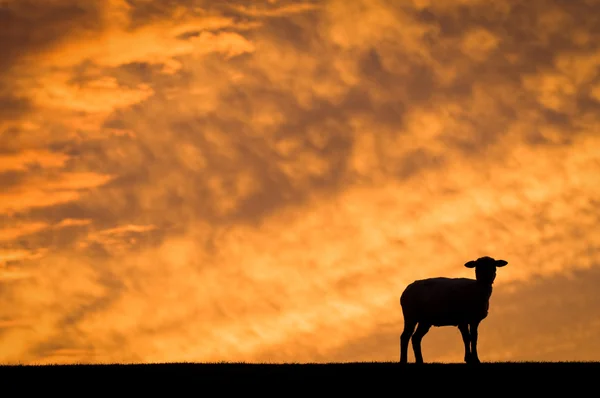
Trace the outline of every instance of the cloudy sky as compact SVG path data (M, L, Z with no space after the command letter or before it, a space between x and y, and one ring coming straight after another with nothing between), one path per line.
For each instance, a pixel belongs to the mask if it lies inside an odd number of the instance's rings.
M410 281L431 276L475 277L463 264L484 254L507 260L508 266L499 270L487 318L480 327L479 350L481 360L600 360L600 71L600 0L351 0L311 1L107 0L0 0L0 363L243 361L280 362L397 361L403 321L398 298ZM457 328L433 328L422 342L425 361L462 362L463 345Z

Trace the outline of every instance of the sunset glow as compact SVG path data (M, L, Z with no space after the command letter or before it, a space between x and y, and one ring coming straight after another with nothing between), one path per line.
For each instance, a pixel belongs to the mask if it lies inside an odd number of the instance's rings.
M416 279L435 276L475 277L463 264L486 254L509 262L498 273L487 319L479 327L479 355L482 361L600 360L600 51L600 1L492 0L169 1L135 0L3 0L0 9L0 363L68 363L222 361L289 362L398 361L403 320L398 298L406 285ZM462 362L463 346L457 328L433 328L421 344L427 361Z

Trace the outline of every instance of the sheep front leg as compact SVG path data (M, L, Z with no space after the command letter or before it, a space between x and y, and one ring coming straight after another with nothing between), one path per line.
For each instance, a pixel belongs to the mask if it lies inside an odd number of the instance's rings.
M464 360L466 363L470 363L471 359L471 350L470 346L471 346L470 334L469 333L468 324L460 324L459 323L458 328L461 334L463 340L465 352L464 356Z
M427 333L430 329L431 325L423 323L419 323L415 332L412 337L412 344L415 357L415 362L420 364L423 363L423 360L421 348L421 343L422 339Z
M477 348L478 330L479 322L475 322L470 324L471 349L471 361L474 363L480 363L480 361L478 357Z

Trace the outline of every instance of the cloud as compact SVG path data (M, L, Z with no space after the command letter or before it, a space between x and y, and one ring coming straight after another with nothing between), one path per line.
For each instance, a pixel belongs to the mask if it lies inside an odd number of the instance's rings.
M263 16L272 17L279 17L299 13L303 13L308 11L312 11L319 8L315 3L300 3L296 4L290 3L292 4L283 5L278 7L271 4L266 4L259 6L255 4L251 6L239 5L232 5L231 7L242 14L257 17Z
M32 222L30 223L24 224L17 227L7 228L0 230L0 241L8 241L13 240L23 235L25 235L39 231L48 227L48 225L44 223L40 222Z
M505 360L591 358L598 353L578 347L588 336L584 330L568 335L562 326L571 312L557 297L576 308L574 320L595 327L583 314L596 306L586 286L597 281L599 239L596 235L600 141L598 137L598 30L592 18L593 2L531 2L524 4L474 1L360 1L227 3L210 5L197 1L162 3L139 1L78 2L57 0L36 11L14 2L2 14L15 33L0 67L4 69L0 97L16 111L1 114L0 196L2 260L0 297L7 305L0 310L0 362L271 361L396 360L402 322L398 300L404 286L415 279L440 275L473 277L461 264L485 254L506 259L509 264L497 278L490 317L482 330L481 353ZM438 330L424 343L430 359L461 361L461 344L455 332ZM540 343L518 343L528 327ZM41 36L30 37L25 22L37 24Z
M91 220L87 219L72 219L68 218L70 219L64 219L59 222L55 227L60 228L72 226L78 226L87 225L91 223Z
M83 172L81 173L65 173L56 175L44 176L31 176L24 178L21 182L8 187L0 196L0 210L7 213L22 211L34 207L46 207L79 199L83 190L96 187L106 183L112 178L109 176L96 174L91 172Z
M6 263L13 262L25 259L35 259L40 257L43 253L37 253L30 251L22 249L18 249L14 250L3 250L0 254L0 264L5 265ZM14 270L18 272L12 272L13 270L2 269L6 272L5 277L10 279L11 278L20 275L25 275L20 273L18 269Z
M44 108L51 109L56 107L69 110L94 113L95 112L112 111L113 109L130 105L137 103L147 98L152 94L152 90L142 84L134 89L123 88L119 88L115 78L106 78L88 82L83 86L74 87L70 88L66 82L60 82L60 78L55 75L50 77L48 82L42 82L44 88L39 90L32 90L29 95L35 98L36 105ZM68 80L69 76L64 76L64 80Z
M124 225L113 228L102 230L95 232L89 233L86 239L79 242L78 247L84 249L90 247L90 245L99 245L103 247L114 255L117 251L126 251L139 240L136 235L155 230L157 228L153 225Z
M68 158L65 154L51 152L47 150L26 150L16 153L6 154L0 157L0 171L4 172L13 170L20 171L26 170L29 166L38 165L43 168L59 168L65 165L65 163Z

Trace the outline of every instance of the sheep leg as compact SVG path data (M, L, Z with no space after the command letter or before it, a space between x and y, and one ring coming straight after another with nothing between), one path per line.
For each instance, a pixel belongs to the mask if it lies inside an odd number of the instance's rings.
M417 322L410 320L405 320L404 325L404 329L400 337L400 363L408 363L407 353L408 349L408 344L411 337L414 332Z
M471 362L476 363L480 363L480 361L478 357L477 348L478 330L479 322L475 322L470 324L471 349Z
M468 324L460 324L459 323L458 328L461 334L463 340L465 352L464 359L465 363L469 363L471 358L470 337L468 326Z
M421 343L422 339L430 329L431 325L425 323L419 322L418 326L415 332L412 337L412 344L415 357L415 363L423 363L423 360L421 348Z

